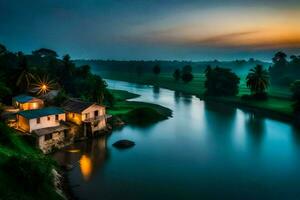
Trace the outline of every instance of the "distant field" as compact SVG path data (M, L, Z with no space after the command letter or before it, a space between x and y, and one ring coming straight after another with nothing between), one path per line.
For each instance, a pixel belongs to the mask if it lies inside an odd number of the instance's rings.
M169 89L199 96L200 97L204 94L205 90L204 85L205 78L203 74L198 73L194 74L194 80L187 84L180 81L177 82L173 79L172 74L168 74L164 73L157 76L149 73L138 76L132 73L119 73L97 72L103 77L109 79L119 80L136 83L153 85ZM269 88L268 92L270 97L267 101L256 101L254 100L242 101L240 97L245 94L250 94L249 90L246 86L245 80L246 76L242 76L240 86L239 93L237 97L228 97L218 98L224 102L229 102L248 106L273 111L287 115L292 115L292 108L291 93L288 87L280 87L274 86Z
M176 82L171 74L164 73L157 76L149 73L142 74L141 76L137 76L137 74L129 73L120 73L102 72L98 72L103 78L119 80L143 84L149 84L169 89L183 92L199 96L202 96L205 90L204 85L205 78L204 75L205 74L197 73L194 74L194 78L191 82L186 84L181 81ZM270 96L274 97L279 98L289 99L291 97L291 93L288 87L271 86L268 91ZM241 79L239 92L239 96L245 94L250 94L249 90L246 86L245 80L246 76L242 76Z

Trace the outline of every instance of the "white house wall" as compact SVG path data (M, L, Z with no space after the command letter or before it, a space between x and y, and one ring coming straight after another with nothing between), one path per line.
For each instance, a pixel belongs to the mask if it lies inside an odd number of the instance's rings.
M63 112L63 114L59 114L59 120L55 120L55 115L50 115L50 120L48 120L48 116L42 117L40 119L40 123L37 123L37 118L29 120L30 128L30 132L32 132L34 130L39 129L53 127L61 125L59 121L66 121L66 116Z
M86 120L85 116L86 116L87 113L89 113L89 118L92 118L96 117L94 115L94 111L98 110L99 111L98 116L102 116L106 114L105 111L105 107L94 104L95 105L93 105L86 109L82 112L82 121Z

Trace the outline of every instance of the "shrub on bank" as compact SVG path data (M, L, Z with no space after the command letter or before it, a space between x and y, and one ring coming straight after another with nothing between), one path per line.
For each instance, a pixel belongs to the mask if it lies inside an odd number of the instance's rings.
M267 100L268 98L268 97L267 93L255 93L257 94L249 95L244 95L240 98L243 100Z
M139 125L143 125L152 123L163 120L169 118L154 109L146 107L138 107L140 108L133 109L133 110L128 112L126 115L122 115L121 118L127 123Z
M23 186L25 190L30 190L28 191L36 192L39 190L48 186L53 186L53 174L51 173L53 166L53 162L45 157L35 157L30 155L26 156L14 155L16 156L12 156L4 163L3 168L10 176L18 180L19 184Z

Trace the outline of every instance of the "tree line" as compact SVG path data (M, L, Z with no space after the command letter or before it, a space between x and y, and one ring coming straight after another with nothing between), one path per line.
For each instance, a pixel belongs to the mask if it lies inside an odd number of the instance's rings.
M289 62L286 58L287 56L284 52L279 52L274 55L272 65L268 68L265 67L259 64L250 69L246 77L246 85L249 89L251 94L242 96L242 100L267 100L268 96L267 91L271 84L278 85L284 84L289 86L293 94L292 97L294 101L294 109L295 113L300 113L300 80L296 80L300 77L300 56L291 56ZM204 86L206 90L204 96L235 96L239 93L240 77L229 68L223 68L218 66L214 67L208 65L204 71L205 77L205 81ZM192 68L190 65L186 65L181 69L178 68L174 70L173 75L174 80L177 81L181 80L185 83L192 81L194 77L192 72ZM153 68L153 72L156 76L160 74L161 70L159 65L155 65Z
M43 95L37 91L39 91L48 89L60 91L54 100L54 103L58 104L68 97L73 97L80 98L87 101L94 101L103 104L111 105L113 102L113 97L108 91L106 82L99 76L91 73L90 65L84 65L76 67L70 56L67 54L59 58L56 52L50 49L42 48L34 51L30 54L26 55L22 52L10 52L4 45L0 45L0 101L8 103L10 102L12 96L26 93L38 95Z

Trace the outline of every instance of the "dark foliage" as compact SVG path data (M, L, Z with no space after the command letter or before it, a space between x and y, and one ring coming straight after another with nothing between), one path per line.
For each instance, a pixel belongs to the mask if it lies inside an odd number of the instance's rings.
M183 82L187 83L193 80L194 76L193 78L193 74L189 73L185 73L181 75L183 76L181 77Z
M237 94L240 80L240 78L234 73L229 69L223 68L218 67L212 68L208 66L205 72L206 79L205 84L206 92L205 94L209 96L233 96Z
M295 102L293 106L294 108L294 112L296 113L300 113L300 80L296 80L298 81L294 81L291 85L291 91L293 92L293 96L292 97L294 101Z
M243 100L267 100L268 98L268 94L266 93L256 93L258 94L248 95L244 95L240 98Z
M181 76L181 72L180 69L176 69L173 74L174 79L177 81L179 81Z
M55 104L59 104L64 99L69 96L78 98L78 97L88 101L95 101L99 103L106 103L110 105L113 103L112 98L107 89L107 85L103 79L100 76L92 74L90 66L86 65L76 67L69 55L65 55L62 59L57 58L56 52L52 50L44 48L34 51L32 55L24 55L21 51L16 54L8 51L5 48L1 48L6 50L0 54L0 99L9 99L14 95L27 92L33 88L33 83L36 81L37 77L43 77L47 76L50 80L56 83L61 87L56 89L61 89L58 96L55 100Z
M159 65L155 65L153 68L153 72L155 75L159 75L161 71L161 69Z
M50 49L45 48L41 48L41 49L36 50L32 52L33 55L43 57L56 57L58 56L56 52Z
M192 68L191 65L187 65L183 67L182 72L181 78L183 82L187 83L193 80Z
M39 192L40 189L46 187L46 185L53 185L53 175L50 173L53 167L53 162L47 158L42 156L38 157L34 157L29 155L27 156L21 156L15 155L17 156L11 156L5 163L3 167L6 172L7 173L14 178L18 179L20 184L24 186L24 191L28 190L32 192Z
M298 79L300 76L300 55L296 56L297 55L291 55L289 61L286 54L282 52L277 52L279 53L276 53L272 60L273 60L273 64L269 69L270 74L272 83L281 85L285 86L289 86L293 81Z
M263 66L259 65L258 65L252 69L250 69L250 71L246 78L247 82L246 83L248 88L250 88L252 95L253 93L255 98L256 97L260 99L266 95L266 90L269 86L269 72L265 69L263 69Z
M127 123L138 125L145 125L149 124L162 120L166 119L168 118L154 109L146 107L139 107L141 108L137 108L131 111L124 116L121 116L122 120L123 120Z

